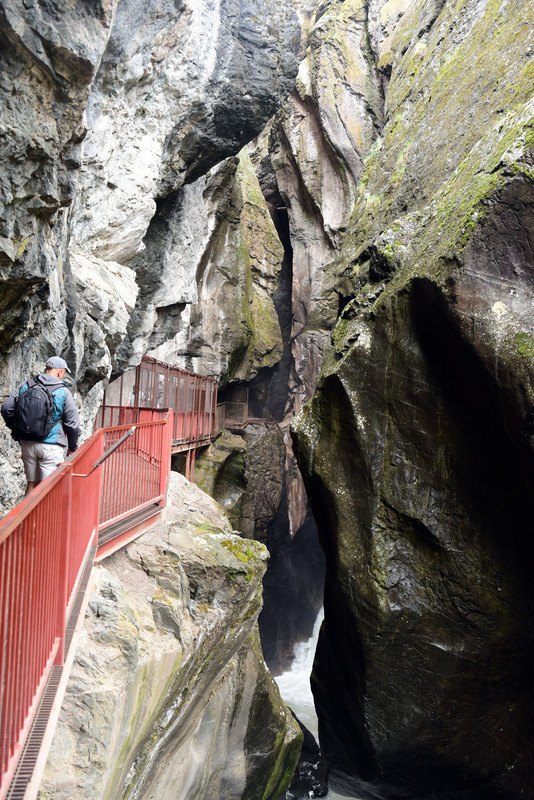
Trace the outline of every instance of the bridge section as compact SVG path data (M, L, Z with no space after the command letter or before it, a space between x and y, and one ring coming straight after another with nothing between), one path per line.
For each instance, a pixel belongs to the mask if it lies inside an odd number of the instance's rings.
M95 423L95 427L123 424L127 424L129 420L138 418L139 410L173 409L174 415L172 442L172 454L185 453L185 476L193 481L195 456L197 449L208 445L217 431L217 400L218 384L216 379L202 375L144 356L140 364L135 368L125 373L107 386Z

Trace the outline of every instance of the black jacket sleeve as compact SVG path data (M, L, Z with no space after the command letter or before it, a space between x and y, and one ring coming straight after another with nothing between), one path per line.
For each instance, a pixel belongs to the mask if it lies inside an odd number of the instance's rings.
M1 407L1 413L5 423L8 428L13 432L14 424L15 400L20 394L20 390L26 384L21 384L15 392L11 393Z

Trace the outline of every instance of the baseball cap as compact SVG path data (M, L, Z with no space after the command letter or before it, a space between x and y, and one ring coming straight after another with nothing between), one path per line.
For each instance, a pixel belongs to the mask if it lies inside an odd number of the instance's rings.
M48 370L48 368L55 368L64 369L70 373L70 371L65 360L60 357L56 356L51 356L47 361L45 366Z

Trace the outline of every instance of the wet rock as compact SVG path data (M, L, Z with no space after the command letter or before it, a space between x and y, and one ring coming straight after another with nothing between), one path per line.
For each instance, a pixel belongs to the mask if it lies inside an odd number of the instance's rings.
M291 666L295 644L308 640L312 633L317 612L321 608L324 572L324 556L318 541L316 527L311 513L306 514L307 498L303 497L298 523L293 530L289 498L296 468L292 454L288 465L285 435L280 427L270 422L257 420L254 424L249 423L241 435L225 430L196 460L195 481L221 504L235 528L244 536L262 541L268 548L270 556L268 571L263 580L264 604L259 620L263 653L271 673L277 676Z
M285 796L285 800L298 800L306 798L325 797L328 793L328 787L326 779L326 763L322 757L320 750L312 734L294 714L304 736L304 740L299 761L288 791Z
M131 263L141 287L138 303L129 325L129 335L119 351L117 361L120 366L136 363L146 350L159 359L220 376L224 380L249 380L278 363L282 354L281 332L273 299L284 254L248 155L243 150L237 159L228 159L210 173L159 204L144 241L146 251Z
M527 568L531 555L534 461L520 434L533 397L530 298L534 259L526 231L532 224L531 85L525 77L533 62L525 37L530 24L501 8L498 28L491 4L471 2L461 7L449 2L434 6L372 5L373 41L383 63L384 129L365 159L353 215L341 248L341 259L353 281L332 336L336 354L323 371L317 393L295 426L300 462L326 557L325 620L319 643L313 681L320 722L320 738L335 789L364 798L442 798L531 797L534 792L529 757L533 739L530 665L534 648L530 627L533 599ZM512 95L515 108L503 116Z
M206 361L205 371L249 375L277 361L280 342L277 319L270 296L276 282L277 255L271 246L271 260L258 258L258 216L243 222L235 234L237 275L211 279L209 221L192 224L192 236L201 240L184 253L198 252L200 260L170 266L176 249L170 241L166 255L155 251L151 240L165 231L177 203L194 214L193 205L206 187L193 191L193 200L174 197L230 155L235 156L263 127L287 96L296 78L299 25L289 1L258 8L256 0L226 0L219 5L164 0L80 3L31 2L24 5L8 0L0 4L2 77L0 83L2 102L1 150L0 247L2 383L11 390L31 372L38 372L52 352L61 352L73 370L74 392L88 431L109 375L184 332L188 347L174 346L184 359L203 358L217 340L221 350ZM227 322L213 315L203 331L200 322L189 338L191 304L198 302L200 285L230 295L239 277L241 302L228 302ZM114 287L123 280L127 263L136 267L136 288L124 283L126 303L111 311L108 293L88 289L87 269ZM21 485L11 449L3 435L2 454L13 462L13 480L3 484L1 502L10 507ZM144 312L128 307L135 289ZM254 205L239 195L244 219ZM153 261L132 264L146 248ZM222 240L210 242L216 251L225 245ZM215 206L201 207L205 218ZM252 269L255 285L245 283ZM125 337L126 355L118 355Z

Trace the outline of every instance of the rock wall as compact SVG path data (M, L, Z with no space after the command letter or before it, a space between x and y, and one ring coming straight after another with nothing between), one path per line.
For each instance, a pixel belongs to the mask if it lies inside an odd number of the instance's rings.
M230 330L229 348L207 360L203 370L218 375L225 371L252 372L271 362L277 347L277 320L269 306L269 285L276 273L276 253L267 261L246 250L257 220L252 212L254 188L242 164L243 193L231 183L236 163L216 168L226 157L236 156L244 144L257 135L291 90L296 75L299 26L289 0L275 4L245 0L224 0L220 4L153 0L143 4L136 0L69 3L34 2L26 6L6 0L0 4L2 76L2 182L0 246L2 292L0 334L2 382L6 394L30 372L37 371L54 351L66 357L74 374L74 390L88 430L108 377L189 326L190 306L198 301L200 285L203 305L218 317L217 301L209 294L241 283L242 302L231 306L228 324L220 323L219 343ZM0 455L11 464L11 479L2 484L2 503L9 508L21 484L16 451L3 436ZM214 269L226 269L221 253L227 232L239 251L228 277L209 278ZM209 337L217 324L211 320L199 330L198 338ZM172 223L186 214L185 232L173 234ZM200 344L182 356L187 360L204 353ZM183 259L175 264L177 249L184 246ZM205 277L212 247L216 253ZM203 178L215 166L215 176ZM228 212L226 228L220 217ZM258 279L252 288L251 270Z
M341 242L337 274L344 276L343 295L329 358L314 397L294 427L301 466L327 558L325 617L314 672L314 690L320 717L320 734L333 786L362 798L395 797L477 798L534 796L530 754L533 742L531 676L533 645L530 621L533 597L528 574L532 548L534 458L529 443L529 411L534 399L532 355L532 133L532 9L516 2L504 6L487 0L443 3L370 3L364 24L367 59L371 59L376 77L368 103L372 105L377 81L383 94L383 116L374 143L365 145L353 211Z
M150 798L231 798L249 800L276 798L285 791L298 757L303 736L279 697L278 690L263 662L256 623L261 606L261 582L268 553L262 545L241 539L232 530L218 505L179 475L173 474L165 521L100 565L39 796L43 800L109 800Z
M264 607L260 615L259 623L263 653L270 671L277 675L290 668L295 644L310 639L316 617L322 605L324 570L324 557L317 538L317 530L311 513L307 512L307 497L303 497L299 505L300 518L295 520L288 495L292 474L296 467L293 453L287 454L286 441L287 432L270 420L257 420L248 424L243 431L225 431L196 459L195 482L222 505L235 529L245 537L258 540L267 546L270 556L269 566L263 582L264 594Z
M219 3L174 0L78 2L5 2L0 3L2 195L0 365L5 395L56 351L66 358L73 372L73 388L87 436L106 382L148 353L226 380L249 380L276 364L284 349L273 299L284 252L243 145L259 133L290 92L296 77L299 25L290 1L223 0ZM276 797L284 790L295 763L300 739L264 666L254 623L260 608L260 567L243 567L258 549L231 536L225 527L221 542L200 534L189 550L185 534L160 530L167 549L147 539L109 562L108 574L101 574L42 793L42 797L114 797L174 796L176 781L189 796ZM0 451L4 466L0 501L6 510L13 506L23 484L18 448L3 432ZM201 582L206 569L225 587Z
M362 798L408 797L476 798L534 796L527 756L532 744L530 685L532 593L528 578L533 505L530 409L534 402L532 359L532 9L518 0L388 0L297 0L273 4L267 0L113 2L20 4L6 0L0 4L2 73L1 366L5 391L59 349L75 367L75 389L88 426L107 379L138 361L143 351L248 386L284 431L291 417L303 410L294 429L299 459L327 558L324 626L314 676L322 743L335 785ZM254 442L242 440L216 464L221 499L247 533L281 531L293 542L309 523L301 477L289 458L266 503L262 483L246 476ZM21 483L16 448L4 439L0 455L6 462L1 500L10 505ZM269 446L275 468L284 461L277 431ZM263 127L290 94L289 100L261 134Z
M260 372L273 366L281 358L282 342L278 319L272 298L283 258L283 249L275 230L247 153L243 150L237 159L228 159L179 193L172 194L158 209L145 238L145 251L133 262L141 287L140 300L130 320L128 335L118 353L117 362L121 368L137 363L145 352L157 358L221 377L223 383L233 380L251 380ZM162 271L154 270L154 264L163 264Z

